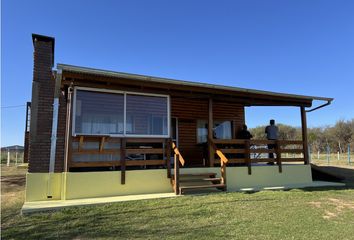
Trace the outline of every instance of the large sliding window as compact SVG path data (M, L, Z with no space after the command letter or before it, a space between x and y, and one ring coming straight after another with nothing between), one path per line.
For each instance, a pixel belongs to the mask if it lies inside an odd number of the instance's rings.
M162 97L141 95L134 95L128 93L126 96L126 123L127 125L126 134L139 135L168 135L168 128L167 124L168 120L168 111L167 107L168 101L166 97Z
M76 93L75 118L75 134L81 134L96 135L123 134L124 126L124 94L104 93L100 92L77 90Z
M83 88L75 88L73 135L104 135L121 136L144 137L169 137L169 97L164 95L143 94L127 92L121 92Z

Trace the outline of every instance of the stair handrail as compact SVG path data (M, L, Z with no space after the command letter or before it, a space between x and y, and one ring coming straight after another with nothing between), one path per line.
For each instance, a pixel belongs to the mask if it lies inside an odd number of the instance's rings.
M172 140L172 147L174 154L174 186L175 194L178 195L180 194L179 183L179 177L180 173L179 169L179 165L180 163L183 167L185 163L185 161L177 147L175 143Z
M179 162L180 162L183 167L185 163L185 161L177 147L175 143L173 141L172 143L172 148L174 152L174 154L179 156Z
M214 139L209 138L210 144L211 142L211 146L215 151L215 153L219 156L220 160L221 174L221 183L225 185L225 191L226 189L226 166L228 162L228 158L223 154L221 150L219 150L213 140Z

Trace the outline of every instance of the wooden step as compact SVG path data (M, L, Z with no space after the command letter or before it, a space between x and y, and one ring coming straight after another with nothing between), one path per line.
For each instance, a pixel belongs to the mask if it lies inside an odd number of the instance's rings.
M221 188L225 189L226 185L224 184L213 184L209 185L200 185L186 186L180 187L180 193L183 193L184 190L194 190L198 189L215 188Z
M216 173L198 173L194 174L179 174L180 177L213 177L217 175ZM174 174L173 175L172 173L171 178L174 178Z
M221 181L221 178L196 178L194 179L180 179L180 182L196 182L209 181L213 182L214 181Z

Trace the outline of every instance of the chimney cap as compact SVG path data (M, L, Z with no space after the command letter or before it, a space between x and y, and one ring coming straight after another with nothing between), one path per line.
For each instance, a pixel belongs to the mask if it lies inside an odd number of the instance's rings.
M55 38L53 37L43 35L32 33L32 39L33 45L36 40L47 42L51 42L52 44L52 65L54 65L54 52L55 42Z

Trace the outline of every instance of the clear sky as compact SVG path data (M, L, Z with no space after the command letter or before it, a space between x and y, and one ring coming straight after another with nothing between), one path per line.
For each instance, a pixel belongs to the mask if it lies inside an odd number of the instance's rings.
M352 119L354 115L354 1L296 0L198 1L112 1L85 1L73 0L69 1L3 0L1 15L1 86L1 128L1 146L16 144L23 145L23 137L25 122L25 107L3 108L9 106L24 105L31 97L31 89L33 62L33 52L31 32L56 37L55 62L133 73L256 89L317 96L334 97L335 100L331 106L308 114L308 126L321 126L334 123L339 119ZM266 124L270 118L275 118L278 122L300 126L299 108L248 108L246 117L249 127Z

